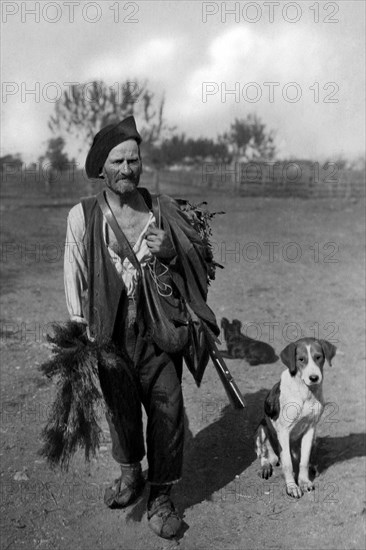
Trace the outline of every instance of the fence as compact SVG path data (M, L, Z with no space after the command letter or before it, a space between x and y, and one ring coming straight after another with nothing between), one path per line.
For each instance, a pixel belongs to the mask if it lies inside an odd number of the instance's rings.
M351 170L339 169L336 163L326 163L322 165L315 163L292 161L290 162L259 162L245 164L239 163L232 165L209 163L204 164L201 170L182 172L165 171L160 173L160 181L166 189L168 184L181 187L190 186L221 190L248 196L320 198L357 198L365 196L365 173L361 170Z
M163 170L159 172L159 182L158 187L153 172L145 170L140 184L147 187L152 191L166 192L171 194L202 193L212 190L247 196L318 198L360 198L365 196L365 176L364 171L338 169L335 163L323 164L291 161L271 163L266 162L228 165L224 164L206 163L196 170ZM51 197L60 201L69 201L98 192L102 185L101 180L88 180L82 171L55 173L51 176L48 172L46 177L41 169L34 171L20 170L19 173L7 173L3 171L1 181L1 197L16 200L23 199L31 204L37 202L40 197Z

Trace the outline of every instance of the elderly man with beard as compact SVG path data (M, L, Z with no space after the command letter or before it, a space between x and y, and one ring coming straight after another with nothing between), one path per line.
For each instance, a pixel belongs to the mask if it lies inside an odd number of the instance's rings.
M138 410L131 410L131 403L121 403L124 410L123 418L117 418L117 411L109 406L107 416L111 436L113 457L121 466L121 476L105 493L105 503L111 507L125 507L135 502L142 492L145 483L140 464L145 452L141 403L144 407L147 415L146 445L147 449L149 492L147 510L149 524L153 531L164 538L174 538L181 525L181 520L170 498L171 487L181 479L184 438L183 402L181 386L183 349L175 353L165 352L147 335L144 316L144 295L140 279L141 274L121 248L119 240L108 221L111 215L130 245L141 268L158 261L168 275L168 286L178 299L182 299L216 336L219 332L214 314L207 305L207 250L199 235L175 200L165 195L160 196L160 211L162 227L158 226L151 196L146 189L138 188L142 167L140 148L141 138L136 128L134 117L130 116L119 123L105 127L96 135L86 161L87 177L104 179L105 187L98 196L88 197L72 208L68 217L67 241L69 253L65 258L65 284L67 305L71 319L86 325L88 336L92 339L107 337L126 352L132 360L134 371L131 384L131 393L137 390L140 400Z

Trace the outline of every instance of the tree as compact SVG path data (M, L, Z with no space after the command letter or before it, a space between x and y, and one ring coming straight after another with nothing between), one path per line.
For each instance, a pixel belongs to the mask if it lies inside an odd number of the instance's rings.
M5 168L11 166L13 169L18 170L22 167L23 163L21 156L19 153L15 153L17 154L8 154L4 156L0 157L0 171L3 172Z
M274 158L276 150L274 143L274 132L266 130L266 127L256 115L248 114L246 118L242 119L236 119L231 125L229 132L224 134L221 138L222 141L227 143L232 150L234 155L244 160L248 161L256 159L270 160Z
M186 138L184 134L179 135L175 134L170 138L163 141L159 147L153 147L152 156L159 159L160 166L170 166L174 164L188 164L201 163L206 160L225 162L230 162L230 154L225 143L216 142L210 139L204 138Z
M48 140L48 145L47 150L44 156L40 158L41 163L48 161L53 169L57 171L62 171L66 170L70 163L69 159L67 155L64 151L65 141L63 137L60 136L56 138L52 138Z
M128 81L111 87L101 80L81 85L73 85L65 91L62 97L55 105L55 112L49 121L49 126L52 131L65 134L70 138L77 138L79 145L79 153L90 146L94 135L103 127L108 124L117 122L130 115L136 116L139 120L139 130L145 144L157 144L162 139L164 131L168 131L163 115L164 105L164 96L156 103L154 95L148 88L146 82Z
M192 138L187 141L187 156L199 162L207 160L223 162L229 162L231 156L229 152L226 144L220 141L216 142L211 139L204 138L192 139Z

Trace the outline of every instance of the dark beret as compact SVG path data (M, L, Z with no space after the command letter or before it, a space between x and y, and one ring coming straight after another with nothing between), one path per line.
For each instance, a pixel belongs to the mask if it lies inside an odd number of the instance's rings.
M139 144L141 143L142 139L137 130L135 120L133 116L129 116L117 124L109 124L98 132L95 136L91 147L87 156L85 165L87 176L90 178L98 178L110 151L119 144L129 139L133 139Z

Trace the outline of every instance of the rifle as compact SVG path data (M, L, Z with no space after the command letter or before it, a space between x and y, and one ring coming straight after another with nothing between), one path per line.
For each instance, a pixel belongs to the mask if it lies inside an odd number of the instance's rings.
M245 401L228 368L216 345L210 330L203 321L201 325L205 333L208 350L211 358L225 390L231 404L236 409L241 409L246 407ZM202 379L205 365L202 365L201 369L198 370L196 374L196 379L199 384Z

